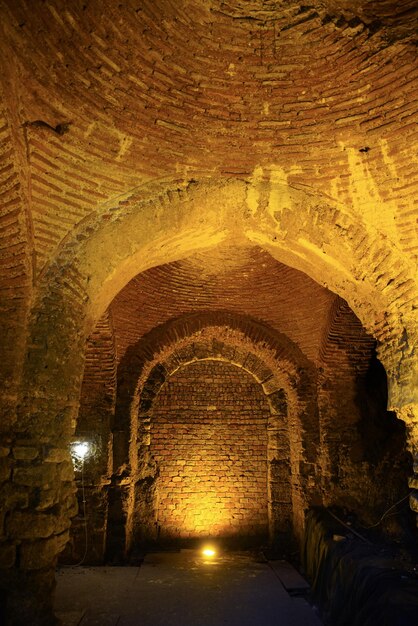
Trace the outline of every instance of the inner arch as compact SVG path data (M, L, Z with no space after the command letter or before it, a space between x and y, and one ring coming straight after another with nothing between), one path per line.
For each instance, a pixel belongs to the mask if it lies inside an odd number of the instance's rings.
M108 376L98 387L107 395L106 407L99 409L103 418L101 467L108 470L110 515L106 529L107 556L125 558L149 539L156 540L156 459L151 447L152 410L164 384L179 370L201 359L226 360L253 374L262 385L273 415L285 416L289 445L285 458L273 453L271 471L283 486L282 477L290 473L292 485L288 526L299 540L303 534L305 512L312 505L321 504L343 506L347 504L367 521L373 509L393 504L388 494L399 488L398 479L390 474L388 459L391 451L385 437L380 437L379 458L367 455L371 411L375 426L388 420L385 401L375 403L370 411L365 409L373 395L366 387L367 374L375 356L376 341L365 330L346 302L301 272L278 262L262 248L228 242L146 270L133 278L117 295L89 340L78 429L80 433L93 435L99 417L89 402L93 396L91 385ZM109 371L92 357L102 349L103 366L111 361L113 370ZM281 388L286 392L286 409L276 394ZM280 531L280 521L271 525L273 540ZM278 423L274 427L277 449L281 447ZM273 495L279 502L283 491L279 486ZM397 476L407 485L403 469ZM108 355L113 348L113 361Z
M267 540L268 534L267 457L267 428L270 412L260 385L243 369L221 361L203 360L186 365L175 372L162 387L154 401L151 413L150 451L157 464L156 495L156 520L161 541L210 537L234 538L241 542L246 539L258 542ZM290 507L290 497L286 505Z

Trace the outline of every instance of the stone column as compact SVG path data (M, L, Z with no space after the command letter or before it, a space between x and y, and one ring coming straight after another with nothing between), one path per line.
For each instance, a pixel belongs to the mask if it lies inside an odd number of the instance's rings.
M409 487L414 490L410 495L409 499L410 507L417 515L417 528L418 526L418 404L411 404L398 410L398 416L406 422L408 437L408 447L413 459L413 470L414 474L409 478Z
M270 542L273 548L284 549L292 539L292 529L293 525L292 512L291 476L290 450L288 426L287 402L283 390L279 390L268 396L268 400L271 412L268 423L268 488L269 510L269 530Z
M0 622L9 625L29 624L37 626L54 624L53 607L54 571L58 554L67 543L70 519L76 512L73 477L73 469L69 451L66 447L58 447L47 442L44 438L36 440L23 437L4 438L0 450L1 493L0 560Z

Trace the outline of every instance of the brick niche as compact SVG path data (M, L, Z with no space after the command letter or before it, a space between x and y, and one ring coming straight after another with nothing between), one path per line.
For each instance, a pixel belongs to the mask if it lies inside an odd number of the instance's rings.
M267 482L267 425L269 409L260 386L247 372L236 366L212 359L187 365L176 371L163 386L154 404L151 422L151 452L158 466L157 491L157 521L161 540L201 537L261 538L267 535L268 527Z

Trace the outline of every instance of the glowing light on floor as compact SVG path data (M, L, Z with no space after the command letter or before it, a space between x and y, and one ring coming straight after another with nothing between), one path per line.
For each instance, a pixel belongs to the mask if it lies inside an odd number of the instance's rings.
M208 546L203 548L202 553L205 557L214 557L216 554L216 550L212 547Z

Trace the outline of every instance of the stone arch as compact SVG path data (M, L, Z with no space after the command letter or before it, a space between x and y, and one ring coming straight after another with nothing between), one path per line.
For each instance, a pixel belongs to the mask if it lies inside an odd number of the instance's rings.
M118 200L117 207L104 207L101 215L94 215L81 225L71 240L65 241L53 263L44 271L34 305L30 335L43 336L47 324L61 346L80 346L117 292L136 274L155 265L182 258L193 251L213 246L230 238L246 238L268 251L274 258L301 271L344 298L365 327L380 343L379 355L388 373L390 388L390 403L394 408L412 404L417 401L414 381L417 374L416 356L409 342L416 324L418 297L415 266L408 264L394 243L359 222L357 217L333 199L275 182L273 178L250 183L234 179L200 183L179 184L173 190L157 186L144 190L135 190ZM71 371L71 364L48 347L55 364L63 363ZM31 375L28 384L43 386L43 381ZM402 353L402 362L393 364L394 351ZM35 346L30 357L35 360L40 348ZM82 368L82 360L73 368L79 372ZM57 318L70 322L61 326Z
M261 384L249 369L238 365L225 356L217 356L212 359L210 354L194 357L191 361L183 354L184 360L179 361L175 368L167 370L167 377L164 382L154 368L147 380L148 385L154 384L155 396L148 410L142 413L140 408L138 419L138 446L133 446L138 453L138 462L136 475L140 479L132 485L132 523L127 522L132 534L127 537L128 551L134 551L137 540L153 541L158 539L156 524L158 507L152 501L155 492L153 488L159 482L160 468L164 457L160 460L154 457L153 446L155 410L161 396L178 375L183 376L192 369L205 364L216 364L217 371L221 365L237 370L237 375L241 381L252 379L258 389L258 393L264 400L269 408L266 423L267 442L264 452L267 470L266 497L267 506L268 530L270 541L276 545L289 545L293 535L294 521L303 516L303 510L293 515L300 494L292 493L292 488L299 480L294 475L297 455L290 441L287 395L282 388L267 396ZM232 520L227 515L222 522L228 526ZM249 447L256 444L255 440L245 440ZM232 433L224 427L222 431L231 438ZM204 350L206 346L202 343L198 347ZM146 481L141 478L145 475L149 477ZM237 459L237 464L242 463L242 459ZM233 474L233 469L229 468L229 474ZM155 477L151 476L156 469ZM235 396L230 399L235 402ZM180 347L179 354L183 351Z
M314 379L314 365L288 337L270 329L264 324L250 317L230 314L226 311L204 313L200 312L186 315L169 321L154 329L128 350L118 366L118 391L116 403L114 427L127 433L140 408L138 404L138 400L144 404L148 401L151 393L147 388L146 381L153 371L163 379L167 374L166 366L173 372L176 364L182 362L183 358L192 360L202 358L202 354L212 354L218 357L227 357L231 362L250 371L263 386L266 393L271 394L279 388L307 387L309 379ZM234 345L241 346L241 352L234 349ZM307 423L314 417L306 416ZM318 427L312 424L312 432ZM209 342L206 346L201 341Z
M321 196L310 190L290 187L280 177L267 176L251 181L237 179L174 183L170 188L161 184L131 191L88 217L64 243L40 278L33 300L27 335L27 348L19 394L16 429L20 438L39 451L38 460L55 450L50 460L59 477L55 486L54 497L60 512L50 536L54 541L68 525L68 517L72 514L74 498L70 488L63 490L60 481L71 483L67 445L74 430L82 378L86 338L117 292L137 273L156 265L183 258L194 251L214 246L222 241L246 239L270 252L274 258L304 272L345 299L366 328L380 343L379 354L388 374L390 393L389 403L409 425L411 451L418 453L418 411L416 335L418 303L415 265L404 258L396 244L377 230L359 222L359 218L332 198ZM24 534L17 530L13 541L20 543L23 553L28 542ZM31 512L18 511L26 525L34 525Z

